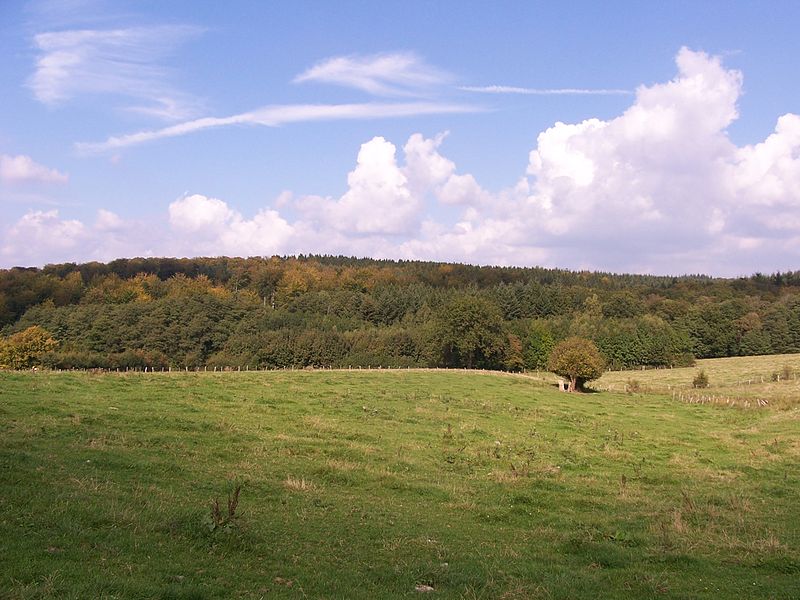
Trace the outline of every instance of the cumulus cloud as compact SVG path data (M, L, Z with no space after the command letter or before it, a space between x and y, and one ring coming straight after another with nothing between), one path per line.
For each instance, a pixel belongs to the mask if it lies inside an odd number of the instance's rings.
M217 235L228 226L230 222L236 218L236 213L228 207L224 201L214 198L209 198L199 194L195 194L180 199L170 204L168 211L170 224L173 229L190 233L208 236L213 236Z
M439 153L438 149L447 134L441 134L433 138L426 138L418 133L412 135L403 147L404 165L398 164L396 147L382 137L376 137L361 146L355 168L348 176L348 191L338 199L311 197L299 198L296 203L306 221L314 224L317 229L331 229L343 234L383 236L414 236L420 234L420 226L425 214L427 199L431 198L438 203L466 206L488 201L491 196L480 187L472 175L456 173L456 164ZM380 243L391 243L381 238Z
M432 138L425 138L421 133L416 133L411 136L403 148L406 162L405 172L410 181L412 186L416 193L422 193L426 190L443 184L455 171L456 167L454 162L440 154L438 149L449 133L445 132Z
M398 96L417 95L450 80L451 76L444 72L427 64L416 54L408 52L400 52L361 56L341 56L329 58L318 63L294 78L294 83L311 82L322 82L355 88L374 95L387 96Z
M24 155L17 155L15 156L3 154L0 157L0 181L7 183L23 183L27 182L44 183L66 183L68 180L68 176L54 169L49 168L37 163L31 157Z
M699 251L709 246L709 240L722 232L731 197L726 192L727 180L724 166L736 156L736 149L727 136L726 129L738 115L736 102L741 92L742 78L739 72L725 69L718 58L683 48L677 56L678 76L670 82L639 88L633 105L621 116L608 121L590 119L578 124L557 123L539 135L536 148L531 152L528 171L530 177L529 215L544 223L539 231L553 244L559 239L579 235L582 241L573 240L574 253L595 251L603 247L624 247L636 252L676 255L688 249Z
M470 205L489 201L491 195L483 190L471 174L457 174L455 163L441 154L438 150L447 136L446 132L431 138L425 138L419 133L413 134L404 146L405 162L404 171L408 177L411 190L419 197L429 193L444 204L457 204Z
M251 219L246 219L239 213L231 208L222 200L195 194L180 199L170 204L168 211L170 228L178 236L172 238L174 243L173 252L194 255L200 254L211 255L270 255L279 251L292 234L292 227L273 209L262 209Z
M325 227L329 227L338 231L356 234L384 234L395 235L411 232L420 209L420 201L409 190L407 177L397 165L395 146L381 137L376 137L360 147L355 169L348 174L348 191L339 199L309 197L299 200L298 205L307 219Z
M780 117L774 134L760 144L738 148L729 139L726 129L738 116L737 102L742 90L742 73L724 67L719 58L684 48L676 55L677 76L667 83L639 87L634 103L619 117L606 121L593 118L577 124L558 123L540 134L529 159L526 200L516 203L520 222L539 245L551 249L552 262L573 266L668 272L701 271L742 273L754 268L769 269L763 258L771 251L777 256L786 250L772 241L789 212L800 200L798 151L800 130L796 114ZM763 254L755 261L752 252L757 248ZM782 237L799 231L790 226ZM792 262L782 259L779 266L785 268Z
M775 208L796 209L800 208L800 115L786 114L779 118L774 132L763 142L737 149L734 158L727 166L727 174L734 194L738 203Z
M181 25L162 25L158 26L112 29L75 29L46 32L35 35L32 41L39 52L34 72L27 82L37 100L53 108L81 95L111 94L125 96L143 104L123 107L128 110L172 120L184 119L198 112L199 101L176 89L169 81L169 72L160 63L163 57L186 40L199 34L202 30L196 27Z
M112 212L104 209L98 210L93 223L62 217L59 210L31 210L6 227L0 226L0 266L39 266L52 262L108 261L125 256L144 256L169 254L169 238L159 225L154 226L151 222L141 222L126 220Z
M121 231L125 226L125 221L114 212L104 209L99 209L97 215L95 223L95 228L99 231Z
M48 211L29 211L6 231L0 246L0 254L7 265L32 265L46 263L49 256L68 257L73 256L80 251L80 245L86 240L87 228L82 222L72 219L61 219L57 210Z
M225 201L196 194L175 201L168 208L169 235L154 247L156 254L256 254L316 252L398 258L452 260L486 264L534 265L671 274L694 272L728 275L798 268L800 250L800 116L789 113L778 118L774 132L758 143L738 147L727 135L727 129L738 117L738 100L742 92L742 73L725 67L717 57L683 48L676 57L677 75L668 82L638 88L631 106L615 119L557 123L539 134L529 155L527 169L514 184L500 191L486 191L472 174L459 172L455 163L441 152L446 136L411 135L401 149L380 136L363 143L347 180L348 188L340 197L311 197L285 193L272 205L246 218ZM100 215L93 229L51 213L30 213L12 227L2 252L7 263L10 248L28 238L46 243L52 238L42 230L56 231L70 248L89 239L106 239L104 229L119 227L112 215Z

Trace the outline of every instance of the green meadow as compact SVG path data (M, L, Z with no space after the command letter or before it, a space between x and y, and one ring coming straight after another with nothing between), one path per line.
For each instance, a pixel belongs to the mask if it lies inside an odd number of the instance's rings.
M638 373L613 375L606 387L639 377L643 393L616 391L569 395L531 377L456 371L284 371L252 373L111 373L0 372L0 598L469 598L763 598L800 598L800 402L750 406L684 402ZM791 398L791 380L780 391Z

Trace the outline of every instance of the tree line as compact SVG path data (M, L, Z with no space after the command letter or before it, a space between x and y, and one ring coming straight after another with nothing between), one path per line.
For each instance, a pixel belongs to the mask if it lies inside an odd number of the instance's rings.
M557 342L576 336L593 340L610 368L685 366L697 358L800 352L800 271L725 280L698 275L675 277L618 274L538 268L486 267L447 263L378 260L320 256L260 258L145 258L0 270L0 365L19 367L37 362L55 368L92 368L231 366L269 367L344 366L436 366L516 370L545 368L551 351ZM21 352L21 334L35 327L51 341L39 350Z

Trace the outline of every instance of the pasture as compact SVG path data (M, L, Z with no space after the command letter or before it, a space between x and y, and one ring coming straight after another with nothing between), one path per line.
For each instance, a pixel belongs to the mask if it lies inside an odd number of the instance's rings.
M747 408L680 401L641 374L609 374L605 386L637 376L652 393L567 394L529 377L441 371L235 373L0 373L0 598L509 598L800 598L800 434L800 411L796 403ZM707 366L713 387L717 375Z
M746 407L760 404L780 408L800 407L800 354L786 354L697 360L695 367L607 372L597 381L590 385L601 391L622 392L631 391L631 387L642 392L666 394L687 401L737 405ZM708 387L700 390L693 390L692 379L701 371L708 376Z

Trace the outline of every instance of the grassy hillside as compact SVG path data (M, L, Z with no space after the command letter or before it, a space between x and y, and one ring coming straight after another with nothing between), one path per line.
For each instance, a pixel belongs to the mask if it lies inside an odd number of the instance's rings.
M620 392L630 391L632 387L642 392L667 394L686 401L712 402L720 404L734 404L744 406L753 406L759 403L779 408L800 407L800 354L779 355L710 359L698 360L696 366L688 368L660 369L607 372L593 385L597 390ZM701 390L693 390L692 383L694 378L701 370L708 376L709 386Z
M800 526L796 500L800 495L798 409L743 408L681 402L666 395L564 394L530 378L458 372L150 373L146 374L0 373L0 537L3 541L0 598L418 598L417 586L430 586L436 598L797 598L800 594ZM242 489L232 518L228 519L228 499L238 485ZM221 511L216 528L210 506L217 498Z

